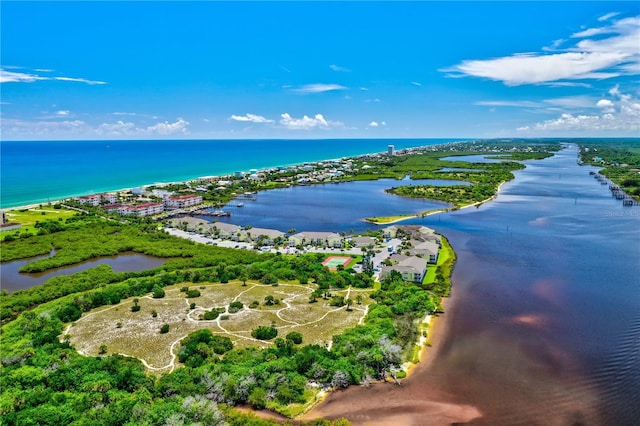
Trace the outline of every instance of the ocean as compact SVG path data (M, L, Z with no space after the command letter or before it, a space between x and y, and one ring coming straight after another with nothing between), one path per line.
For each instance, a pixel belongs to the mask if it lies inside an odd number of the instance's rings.
M395 149L450 143L465 139L328 139L324 140L160 140L148 141L134 140L0 142L0 208L6 208L46 202L72 197L141 186L157 183L184 181L204 176L215 176L253 169L260 169L381 152L386 152L388 145L394 145Z

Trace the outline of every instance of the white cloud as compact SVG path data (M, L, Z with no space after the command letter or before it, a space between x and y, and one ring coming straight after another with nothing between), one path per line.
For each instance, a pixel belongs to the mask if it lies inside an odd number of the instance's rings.
M177 133L189 134L188 127L189 123L181 118L179 118L176 122L172 123L168 123L167 121L150 126L147 127L146 131L148 134L152 134L167 135Z
M418 82L414 81L411 81L411 84L419 87L423 85L422 84Z
M56 114L58 116L68 116L70 112L69 110L59 110L61 111L57 111Z
M359 90L364 91L368 91L369 89L365 87L360 87Z
M617 85L608 92L613 97L609 99L600 99L592 105L594 112L587 114L577 114L566 112L555 118L540 122L533 125L523 126L517 129L520 133L533 134L551 134L568 133L587 136L593 136L599 132L635 135L640 131L640 102L631 95L621 93Z
M105 84L107 82L90 80L82 78L62 77L43 76L36 74L24 72L9 71L3 68L0 68L0 83L31 83L38 81L54 80L59 81L80 82L91 85L100 85ZM37 70L39 72L50 70Z
M320 93L330 91L342 90L346 90L348 88L337 84L331 84L317 83L315 84L309 84L293 90L293 91L301 93Z
M15 119L6 119L0 117L0 126L2 129L3 135L11 137L32 137L41 136L43 137L79 135L86 133L91 128L83 121L79 120L47 121L49 120L37 121L30 121Z
M101 135L124 136L142 136L163 135L167 135L179 133L188 134L188 127L189 123L181 118L179 118L176 122L172 123L166 121L149 126L145 128L136 126L133 122L126 122L119 120L115 123L103 123L94 130L95 133Z
M333 64L328 66L334 71L339 72L351 72L351 69Z
M80 82L85 83L91 85L103 85L107 82L90 80L82 78L61 77L52 77L54 78L49 78L51 79L61 81Z
M610 100L606 99L602 99L597 102L596 106L606 111L607 112L614 112L614 103Z
M263 123L273 123L274 121L275 120L268 119L262 116L254 114L247 113L246 115L242 116L232 115L230 118L231 120L244 122Z
M517 100L503 100L481 101L475 102L474 105L487 106L511 107L522 108L547 108L551 106L571 109L578 108L589 108L593 107L595 100L593 97L587 96L567 96L569 97L552 98L539 101Z
M141 134L141 129L137 128L134 123L128 122L124 122L120 120L115 123L103 123L96 128L96 133L100 134L111 135L115 136L132 135L136 135Z
M598 21L605 21L618 15L619 15L619 12L613 12L606 14L598 18Z
M533 107L539 107L543 105L539 102L525 101L496 100L498 101L479 101L474 103L475 105L486 106L491 106L512 107L524 107L528 108Z
M620 19L606 27L591 28L572 34L571 38L583 38L578 43L559 53L550 54L538 53L521 53L508 56L483 60L467 60L449 69L442 69L453 77L474 76L502 82L510 86L526 84L544 84L567 80L604 79L624 75L633 75L640 74L640 52L638 48L638 40L640 36L640 17ZM597 35L597 38L588 38Z
M379 126L378 122L374 121L373 121L369 123L369 126L372 127L377 127Z
M317 114L312 118L305 115L301 118L293 118L287 113L283 113L281 116L280 124L284 126L285 128L295 130L308 130L317 128L324 129L328 129L332 127L338 127L344 125L341 123L326 120L322 114Z
M180 118L173 123L163 122L145 127L141 127L132 122L119 120L114 123L104 123L97 125L92 125L80 120L60 120L52 121L48 120L32 121L0 118L0 123L4 135L14 138L45 136L58 139L63 138L73 137L118 136L141 136L146 137L155 135L188 134L188 122Z

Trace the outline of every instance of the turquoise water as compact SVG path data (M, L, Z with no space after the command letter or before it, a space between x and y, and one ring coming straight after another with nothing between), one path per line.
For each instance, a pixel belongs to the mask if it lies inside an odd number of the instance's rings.
M386 152L388 144L394 145L396 149L448 143L463 139L352 139L348 140L167 140L145 141L60 141L0 142L0 207L4 208L51 201L69 197L122 189L163 182L183 181L203 176L231 174L236 171L244 171L352 156L378 152Z

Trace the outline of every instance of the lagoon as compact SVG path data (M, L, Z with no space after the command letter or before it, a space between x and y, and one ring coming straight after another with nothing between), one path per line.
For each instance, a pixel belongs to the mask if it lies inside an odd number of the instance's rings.
M299 231L355 232L362 233L369 229L374 229L378 226L364 221L367 217L379 217L395 215L413 215L432 210L447 209L450 205L443 202L401 197L386 193L385 189L398 186L428 184L445 186L452 185L468 185L468 182L430 179L416 180L406 178L402 180L384 179L373 181L363 181L305 186L298 186L261 192L257 196L257 201L244 201L243 207L237 207L235 203L231 203L224 209L232 212L229 218L218 218L219 221L237 225L276 229L285 232L293 228ZM203 219L212 220L208 216Z
M25 260L18 260L4 263L0 263L1 288L9 293L30 288L39 285L43 284L52 277L63 275L69 275L96 267L103 264L109 265L116 272L135 272L153 268L161 265L167 260L146 255L135 253L122 253L116 256L112 256L89 260L73 265L58 268L38 273L18 273L19 269L24 265L47 256L40 256Z

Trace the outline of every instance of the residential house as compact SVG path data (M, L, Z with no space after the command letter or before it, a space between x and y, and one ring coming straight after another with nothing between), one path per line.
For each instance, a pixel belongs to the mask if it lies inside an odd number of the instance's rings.
M209 223L207 220L186 216L182 217L170 219L169 223L176 228L182 228L187 231L194 232L199 232L208 228Z
M164 211L164 205L161 203L145 203L141 204L132 206L124 206L119 212L123 215L134 215L142 217L146 216L150 216L163 213Z
M259 228L249 228L251 229L244 230L240 232L241 236L243 233L246 237L242 239L255 242L260 241L265 245L273 245L278 238L282 239L286 234L278 230L273 229Z
M380 278L383 279L389 275L392 271L396 271L402 275L403 280L416 283L422 283L427 271L427 260L416 256L391 255L391 261L395 264L383 267L381 271Z
M164 204L167 209L180 209L184 208L198 205L202 204L203 198L199 195L184 195L178 196L169 197L164 200Z
M357 247L360 248L362 247L375 246L376 242L375 238L370 237L366 236L363 236L359 237L354 237L349 240Z
M240 240L239 236L242 228L236 225L230 224L223 222L215 222L210 225L210 229L214 234L217 238L226 239L230 239L236 241Z
M154 196L162 199L165 200L173 195L173 192L171 191L166 190L162 189L154 189L151 191Z
M423 241L411 240L410 242L412 246L408 251L412 256L417 256L421 257L425 259L430 263L434 264L437 263L438 253L439 249L439 245L435 242L429 241Z
M119 197L115 194L104 193L102 194L96 194L87 196L77 197L75 200L82 204L88 204L94 206L98 206L104 203L111 203L109 204L117 203Z
M288 244L294 246L300 246L313 245L323 247L327 247L342 248L342 238L338 233L324 232L300 232L289 237Z
M398 227L394 225L393 225L383 229L383 237L386 238L396 238Z

